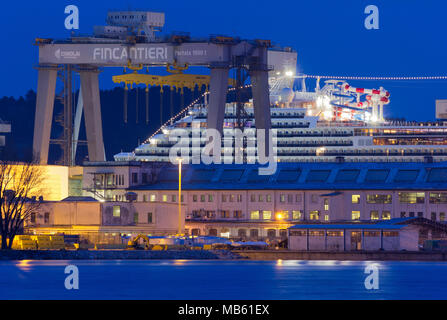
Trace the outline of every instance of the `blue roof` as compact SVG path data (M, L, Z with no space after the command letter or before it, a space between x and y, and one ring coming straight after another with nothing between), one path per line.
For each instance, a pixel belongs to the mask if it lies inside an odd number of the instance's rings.
M261 176L257 173L259 165L252 164L190 165L183 165L182 170L182 189L187 190L283 190L383 190L447 190L447 162L429 163L395 163L286 163L278 162L276 171L273 175ZM176 190L178 186L178 168L174 165L167 163L153 183L131 187L132 190Z

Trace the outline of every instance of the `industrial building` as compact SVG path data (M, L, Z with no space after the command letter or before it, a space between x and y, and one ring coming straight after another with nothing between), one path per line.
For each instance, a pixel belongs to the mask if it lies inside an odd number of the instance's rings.
M289 228L288 247L291 250L308 251L351 251L356 250L375 251L379 250L394 251L402 250L413 251L418 251L424 241L432 238L441 239L447 238L447 225L434 221L423 218L395 218L386 221L350 223L316 224L299 224Z

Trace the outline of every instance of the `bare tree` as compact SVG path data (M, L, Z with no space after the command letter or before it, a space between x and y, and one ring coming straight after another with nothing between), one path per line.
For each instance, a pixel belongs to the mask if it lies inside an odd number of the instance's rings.
M42 181L43 179L42 168L33 163L15 163L0 161L0 222L1 250L11 249L13 242L15 236L23 229L25 221L29 220L32 214L37 214L41 203L40 199L35 199L42 195Z

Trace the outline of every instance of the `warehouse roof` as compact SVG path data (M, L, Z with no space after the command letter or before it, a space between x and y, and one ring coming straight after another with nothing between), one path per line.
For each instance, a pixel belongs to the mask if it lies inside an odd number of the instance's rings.
M360 189L371 190L375 189L382 190L445 190L447 186L447 162L430 163L285 163L278 162L276 172L271 175L259 175L258 171L259 165L244 164L240 165L227 164L215 165L184 165L182 169L182 189L187 190L245 190L250 189L257 190L261 189L290 190L356 190ZM166 164L155 179L154 183L132 187L131 190L176 190L178 186L178 169L176 165Z

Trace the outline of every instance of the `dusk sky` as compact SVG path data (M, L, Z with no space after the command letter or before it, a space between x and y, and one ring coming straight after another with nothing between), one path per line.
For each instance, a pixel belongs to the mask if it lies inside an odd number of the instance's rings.
M305 1L301 0L287 1L237 1L233 0L219 1L202 0L184 1L122 1L116 0L98 1L3 1L0 19L4 38L0 56L3 60L0 96L19 96L37 87L37 74L33 67L37 62L37 47L32 45L34 37L63 38L70 34L64 27L64 7L70 4L77 5L80 11L80 34L91 34L95 25L104 25L108 9L145 9L166 12L166 26L163 32L180 31L190 32L192 36L206 36L210 34L236 35L245 38L255 38L270 39L275 43L291 47L298 52L298 71L314 75L367 76L410 76L447 75L447 46L445 17L447 10L447 2L436 0L371 0ZM385 114L419 120L434 120L435 99L447 99L447 80L441 81L375 81L371 82L351 81L351 85L372 88L383 87L391 92L391 104L386 107ZM380 15L379 30L366 30L364 26L364 8L371 4L378 6ZM101 88L112 88L111 75L121 73L121 69L111 69L101 75ZM309 80L308 87L314 89L315 82Z

